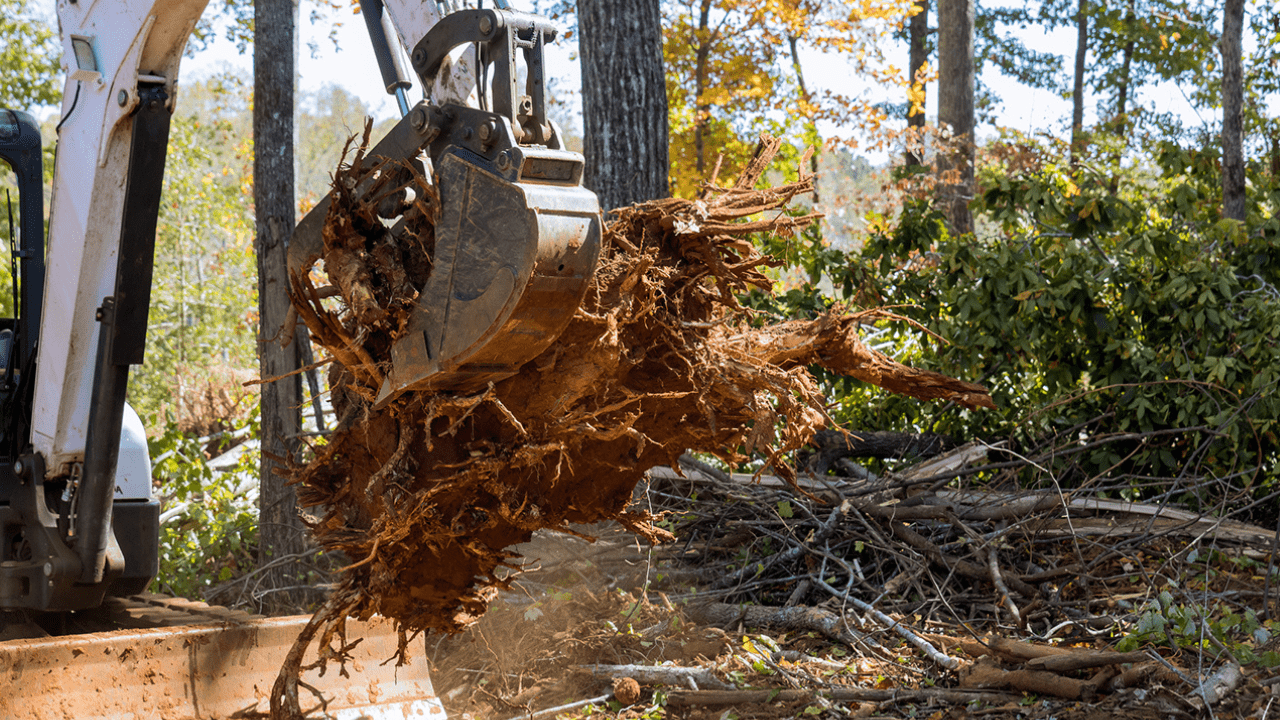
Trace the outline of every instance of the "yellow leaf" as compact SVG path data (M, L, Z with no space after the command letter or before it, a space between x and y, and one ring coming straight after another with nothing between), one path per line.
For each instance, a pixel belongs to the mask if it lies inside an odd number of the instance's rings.
M914 84L908 89L907 94L910 105L909 116L913 117L924 112L924 105L926 101L926 93L922 84Z

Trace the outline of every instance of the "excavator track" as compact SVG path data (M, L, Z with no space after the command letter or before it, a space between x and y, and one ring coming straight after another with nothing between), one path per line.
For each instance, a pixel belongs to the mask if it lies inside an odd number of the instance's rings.
M267 717L271 689L287 652L311 616L267 618L216 606L152 594L112 599L96 610L34 618L24 623L0 625L0 717L10 720L224 720ZM377 618L367 622L348 621L348 642L360 639L343 674L333 662L323 676L315 669L303 673L303 687L315 688L310 699L303 698L303 707L313 709L309 717L339 720L445 720L445 713L432 687L420 644L406 666L396 667L397 632L391 622ZM315 659L312 651L303 666Z

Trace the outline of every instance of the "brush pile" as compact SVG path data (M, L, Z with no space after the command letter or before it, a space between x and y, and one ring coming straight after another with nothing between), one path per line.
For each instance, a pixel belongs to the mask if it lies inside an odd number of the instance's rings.
M292 470L301 505L324 508L324 516L308 519L317 543L353 559L295 651L294 664L318 634L323 658L342 655L331 649L345 617L379 614L396 619L405 632L459 631L475 621L518 566L510 547L542 528L571 532L570 524L614 520L651 542L668 538L649 514L629 507L633 490L651 466L672 465L689 449L712 453L732 463L763 455L776 474L794 478L786 459L826 425L825 399L807 367L814 364L920 399L952 401L967 407L994 406L983 387L897 364L860 342L858 327L887 314L878 311L842 312L758 328L735 296L754 288L768 293L771 284L763 270L780 262L761 253L748 237L754 233L791 234L817 218L784 213L790 199L813 190L811 177L767 189L755 189L780 144L767 138L757 158L731 188L708 186L702 200L664 199L617 210L605 231L603 255L586 298L560 339L515 375L474 394L407 393L380 410L372 407L405 306L430 269L432 197L424 178L406 178L421 188L410 250L388 247L386 231L374 219L379 195L363 201L349 191L375 173L404 178L403 168L359 155L335 175L333 199L324 234L330 286L317 288L311 277L293 277L293 303L300 316L335 361L329 379L340 426L309 462ZM272 698L297 707L296 686L285 683Z

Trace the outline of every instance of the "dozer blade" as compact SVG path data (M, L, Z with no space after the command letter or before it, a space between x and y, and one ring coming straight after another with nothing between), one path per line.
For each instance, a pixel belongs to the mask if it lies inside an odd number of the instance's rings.
M437 172L443 212L436 226L435 255L431 275L420 293L406 332L392 347L392 365L374 405L382 405L406 390L472 390L514 374L555 340L575 313L586 292L600 253L600 217L597 197L577 184L581 169L563 152L511 149L506 157L509 177L503 177L459 151L445 153Z
M6 720L48 720L66 718L81 720L220 720L268 716L271 690L287 652L311 617L261 618L209 607L181 612L155 604L145 605L132 601L128 611L138 625L146 625L147 613L163 615L161 622L174 622L173 615L190 615L181 626L141 628L79 635L0 642L0 676L5 689L0 695L0 716ZM345 676L335 662L322 675L315 669L303 672L302 681L313 688L300 690L303 710L315 720L445 720L446 714L432 687L422 644L410 647L409 665L396 667L397 634L391 622L376 618L368 622L348 621L348 637L362 639L352 650ZM315 659L314 647L303 665Z

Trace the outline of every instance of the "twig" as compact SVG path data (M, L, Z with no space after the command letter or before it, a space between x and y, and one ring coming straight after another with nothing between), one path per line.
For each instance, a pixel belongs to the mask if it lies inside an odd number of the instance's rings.
M760 563L747 563L741 568L731 573L713 585L713 589L722 589L737 584L749 573L754 574L762 573L774 565L800 557L806 552L805 544L797 544L782 552L776 553ZM833 531L841 514L839 506L831 510L826 520L814 533L812 538L805 543L819 543Z
M577 701L559 706L514 716L509 720L537 720L538 718L551 717L563 712L567 712L582 707L599 703L607 702L613 695L610 693L598 697Z
M961 667L962 661L939 651L929 642L890 617L864 601L851 596L843 596L845 600L872 616L879 623L887 629L891 629L919 649L935 663L948 670L955 670ZM840 598L839 592L825 583L819 582L817 586Z
M249 387L271 383L314 370L329 364L335 360L333 356L323 359L316 362L277 376L246 381L241 384L244 387Z
M1003 603L1015 626L1024 628L1024 622L1017 606L1011 597L1000 570L996 550L992 547L988 547L986 553L992 582L1002 597Z

